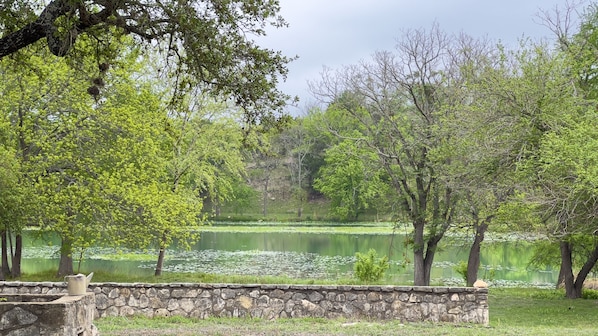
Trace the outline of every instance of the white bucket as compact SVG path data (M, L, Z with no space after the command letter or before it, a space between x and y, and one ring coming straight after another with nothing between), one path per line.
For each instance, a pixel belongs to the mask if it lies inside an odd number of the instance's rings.
M86 276L84 274L70 275L66 276L65 279L67 286L68 295L84 295L91 280L93 276L93 272Z

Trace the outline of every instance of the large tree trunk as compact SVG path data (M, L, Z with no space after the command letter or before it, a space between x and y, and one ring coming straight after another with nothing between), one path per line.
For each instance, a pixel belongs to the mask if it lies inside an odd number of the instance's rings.
M62 237L60 252L60 257L59 266L57 274L58 277L62 277L64 276L74 274L73 270L72 247L72 243L70 239Z
M0 40L0 58L13 53L45 37L47 40L50 51L57 56L65 56L71 47L74 41L71 37L60 40L56 37L57 28L55 24L56 19L70 12L74 9L73 3L65 0L54 0L47 4L47 5L35 21L18 30L5 35Z
M437 248L438 240L434 239L430 239L429 241L428 239L424 263L424 272L425 286L430 286L431 270L433 263L433 262Z
M424 252L425 248L424 241L424 223L414 222L413 226L414 226L413 248L414 254L414 286L425 286L429 285L429 276L426 282L426 276L424 258Z
M10 274L10 268L8 258L8 245L7 232L6 230L2 230L3 231L0 231L1 246L1 261L2 263L0 273L1 271L2 276L2 280L4 280L6 275Z
M485 233L488 227L488 223L484 223L480 225L475 224L475 235L474 240L471 246L468 258L466 278L466 285L470 287L473 286L474 282L477 280L480 263L480 257L481 243L484 241Z
M575 285L572 267L572 254L571 243L565 241L561 241L560 243L561 265L561 269L559 273L563 276L563 280L567 298L577 298L581 297L581 287L578 292Z
M21 276L21 265L22 257L23 243L23 239L22 234L18 233L15 237L15 248L14 253L12 257L12 269L11 274L13 278L17 278Z
M587 276L595 265L598 260L598 245L596 245L579 272L576 277L572 287L570 288L567 287L567 282L565 282L566 296L569 298L581 298L582 296L583 285Z
M566 272L563 266L562 257L561 259L561 263L559 271L559 273L556 284L555 285L555 289L557 289L564 288L565 284L564 285L565 279L565 274Z
M0 40L0 58L13 53L34 43L41 39L46 38L49 50L56 56L65 56L72 46L76 37L76 32L81 32L91 27L105 22L107 18L114 14L116 8L113 3L107 2L108 5L102 11L91 13L87 13L85 18L80 17L72 31L67 37L60 39L56 36L58 29L55 23L56 20L65 15L74 11L76 2L68 0L53 0L48 3L35 21L28 24L20 29L4 35Z
M0 39L0 58L13 53L37 41L42 38L46 37L46 32L43 26L37 22L34 22L27 25L21 29L12 33L6 35Z

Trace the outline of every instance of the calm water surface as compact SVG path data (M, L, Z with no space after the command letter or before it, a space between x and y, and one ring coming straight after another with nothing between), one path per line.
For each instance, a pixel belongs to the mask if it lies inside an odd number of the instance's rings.
M376 249L379 255L390 255L391 267L386 277L398 283L408 283L413 280L412 251L404 246L404 238L398 235L296 233L249 233L227 232L203 232L199 241L188 251L174 247L168 250L165 271L194 272L229 274L286 276L298 278L338 278L351 277L355 252L366 252L371 248ZM509 284L523 284L552 285L556 280L557 272L548 269L543 271L529 270L527 265L532 255L532 242L497 242L484 244L482 252L480 276ZM84 272L103 270L127 273L143 273L152 274L157 255L156 251L125 251L127 255L119 255L116 250L105 248L92 248L86 255L81 267ZM448 283L459 284L460 276L454 269L455 264L467 260L469 244L457 239L448 239L436 255L431 277L433 284ZM25 240L23 271L28 272L57 269L58 259L58 239L41 241L29 234Z

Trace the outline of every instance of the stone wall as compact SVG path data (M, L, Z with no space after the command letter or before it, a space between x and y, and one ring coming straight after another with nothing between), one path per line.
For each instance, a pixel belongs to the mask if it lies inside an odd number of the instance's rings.
M487 297L489 291L485 288L450 287L372 286L267 285L209 284L183 283L153 284L91 283L89 289L95 293L97 316L128 316L138 314L150 317L176 315L201 318L214 317L288 318L299 317L314 317L358 319L393 319L409 322L421 321L488 324L489 318ZM66 291L65 284L46 282L38 283L16 282L0 282L0 293L61 293Z
M10 294L2 293L0 297L0 335L35 335L58 336L89 336L94 335L95 331L93 324L94 315L97 313L95 309L95 297L92 293L76 296L69 296L62 294Z

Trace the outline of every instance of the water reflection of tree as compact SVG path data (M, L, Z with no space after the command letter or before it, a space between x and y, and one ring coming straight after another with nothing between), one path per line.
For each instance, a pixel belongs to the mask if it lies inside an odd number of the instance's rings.
M341 234L282 233L257 233L203 232L201 240L188 251L174 246L164 271L197 272L232 275L232 274L285 276L303 278L325 277L329 279L338 279L351 275L355 252L366 252L371 248L387 253L391 235ZM545 283L556 280L556 273L545 270L528 269L527 265L531 259L536 242L502 241L485 243L481 258L482 263L481 276L488 276L491 268L495 270L494 280L502 280ZM462 239L455 238L445 242L437 257L432 276L436 283L455 274L451 267L467 255L466 245ZM106 269L116 269L126 272L133 272L144 265L144 261L118 260L99 260L103 255L116 254L115 250L94 248L88 257L89 261L83 265L89 270ZM388 278L398 283L407 283L413 273L411 266L399 267L402 263L403 235L396 235L394 244L397 251L392 253L391 268L388 272ZM42 241L32 239L26 234L24 240L31 243L32 249L36 246L43 250L32 255L25 255L24 269L28 269L29 261L34 262L35 258L50 258L53 253L42 252L49 248ZM154 263L147 263L147 267L152 268ZM127 251L133 253L138 251Z

